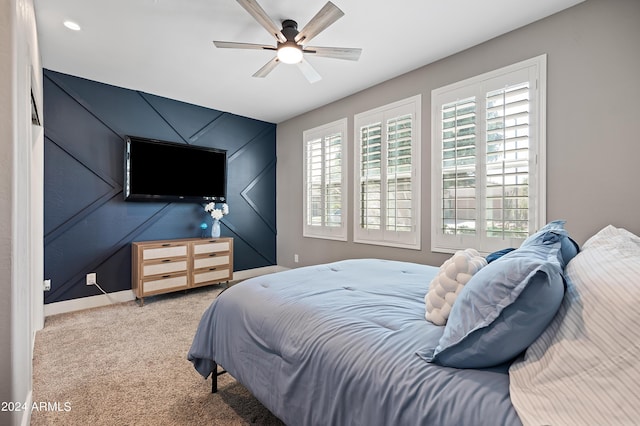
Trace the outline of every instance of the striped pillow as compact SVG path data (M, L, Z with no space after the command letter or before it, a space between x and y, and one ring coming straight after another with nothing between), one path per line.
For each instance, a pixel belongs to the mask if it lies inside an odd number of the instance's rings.
M640 418L640 277L640 237L622 229L608 226L587 241L578 255L566 267L567 292L558 313L547 329L528 349L523 359L516 361L509 370L511 399L524 425L593 425L598 424L637 425Z

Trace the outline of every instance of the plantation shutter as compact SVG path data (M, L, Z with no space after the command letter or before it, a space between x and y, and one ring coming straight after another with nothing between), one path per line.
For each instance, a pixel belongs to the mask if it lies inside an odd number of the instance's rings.
M529 231L529 146L529 124L530 120L529 81L486 93L486 213L485 217L487 237L514 238L526 238Z
M324 225L331 227L338 227L342 226L342 220L341 216L342 210L342 180L343 180L341 151L342 153L342 138L341 134L334 134L324 138L324 198Z
M432 91L432 155L434 163L432 181L432 222L435 230L432 236L432 250L447 252L473 247L485 253L508 247L516 247L532 232L538 228L545 215L544 142L544 115L542 82L547 59L542 56Z
M345 156L346 150L344 138L346 131L346 118L304 132L304 196L303 200L304 220L303 236L342 240L346 240L346 229L344 218L346 204L346 169Z
M323 167L322 138L307 141L307 176L306 180L307 198L307 217L306 222L308 226L322 226L324 222L322 213L323 211Z
M361 150L360 157L361 161L360 186L360 228L368 230L380 230L382 221L381 206L381 187L382 165L382 122L376 122L365 126L360 129L360 134Z
M411 232L413 223L412 212L412 115L405 115L387 120L387 163L386 180L387 184L386 227L387 231L406 232Z
M452 235L475 235L477 216L476 144L477 140L476 127L476 103L475 96L446 104L442 106L441 114L442 130L442 154L441 217L440 228L443 234Z
M357 115L355 123L358 155L356 167L359 202L359 208L354 235L354 242L386 245L410 248L419 248L419 159L419 135L417 120L420 98L416 97L369 112Z

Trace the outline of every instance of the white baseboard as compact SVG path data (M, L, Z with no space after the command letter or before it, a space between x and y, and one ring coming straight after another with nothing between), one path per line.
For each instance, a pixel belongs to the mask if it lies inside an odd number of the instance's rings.
M131 290L123 290L125 291L114 292L107 295L103 294L64 301L47 304L44 305L44 313L45 317L58 314L71 312L98 307L135 300L135 293Z
M135 293L131 290L118 291L107 295L103 294L47 304L44 305L44 317L65 313L109 305L111 304L127 302L135 299ZM289 269L281 266L276 265L234 272L232 281L239 281L258 276L281 271Z
M239 281L262 275L283 271L289 269L285 267L277 265L272 265L274 266L270 266L240 271L235 271L233 274L233 281Z

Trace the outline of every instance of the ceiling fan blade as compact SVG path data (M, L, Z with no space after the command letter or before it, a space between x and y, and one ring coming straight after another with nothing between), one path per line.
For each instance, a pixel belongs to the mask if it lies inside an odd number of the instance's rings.
M274 46L265 45L249 43L228 42L224 41L213 41L214 45L218 48L227 48L246 49L269 50L277 50Z
M311 54L315 56L321 57L325 57L348 60L357 61L362 53L362 49L358 48L351 48L329 47L306 46L302 51L306 54Z
M279 63L280 62L277 57L275 57L267 63L255 73L254 72L253 77L263 78L267 76Z
M295 41L298 43L306 43L344 15L344 12L337 7L333 3L329 1L325 5L307 24L295 37Z
M322 79L321 78L320 74L312 67L310 63L303 59L302 61L297 64L299 68L303 74L310 83L314 83Z
M274 22L267 14L261 6L254 0L236 0L249 14L253 16L256 21L261 25L272 35L279 41L283 43L287 41L285 36L281 33L280 29Z

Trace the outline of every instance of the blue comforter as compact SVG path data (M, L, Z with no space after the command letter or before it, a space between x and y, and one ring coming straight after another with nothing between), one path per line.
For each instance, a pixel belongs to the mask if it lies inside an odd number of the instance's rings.
M211 373L214 360L251 391L267 408L288 425L434 425L438 426L455 425L521 425L509 397L509 379L506 368L490 370L460 370L427 363L415 353L427 347L435 347L444 329L425 320L424 296L438 268L411 263L370 259L358 259L300 268L249 279L230 288L219 296L203 315L188 355L198 372L206 378Z

